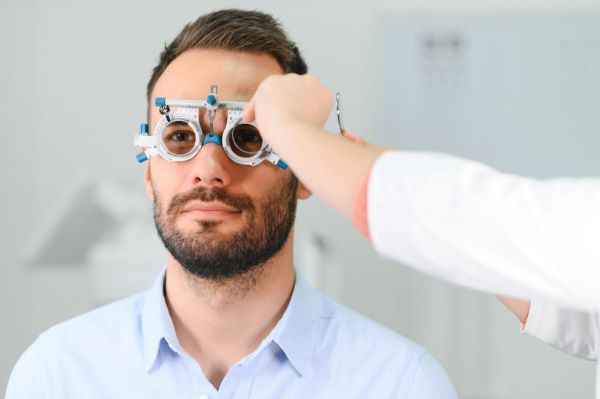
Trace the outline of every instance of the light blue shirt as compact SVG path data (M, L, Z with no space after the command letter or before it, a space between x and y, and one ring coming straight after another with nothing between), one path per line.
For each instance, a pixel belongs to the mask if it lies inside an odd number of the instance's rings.
M427 351L390 330L338 304L310 287L301 277L297 277L291 300L281 319L256 350L235 364L227 373L218 391L206 378L197 362L186 353L179 343L163 295L164 270L149 291L100 308L58 325L41 334L22 356L12 372L6 394L7 399L128 398L210 399L323 398L331 399L370 398L456 398L456 394L445 372Z

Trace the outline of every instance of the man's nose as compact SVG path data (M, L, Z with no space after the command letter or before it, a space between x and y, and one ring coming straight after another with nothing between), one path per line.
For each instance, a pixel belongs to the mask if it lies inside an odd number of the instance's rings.
M231 184L231 169L232 163L226 155L221 145L213 142L210 142L203 145L197 155L189 162L193 162L193 174L194 184L200 184L208 186L215 186L223 188Z
M203 144L199 152L190 162L193 162L193 174L194 184L201 184L211 186L225 187L231 184L231 162L225 153L221 145L214 142L209 142ZM203 113L200 118L201 128L205 136L210 133L221 135L225 127L226 117L222 112L218 111L213 122L213 131L211 132L208 112Z

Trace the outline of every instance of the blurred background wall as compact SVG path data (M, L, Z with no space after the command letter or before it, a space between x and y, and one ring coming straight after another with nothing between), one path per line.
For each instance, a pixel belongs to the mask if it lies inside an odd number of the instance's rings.
M79 2L67 0L2 2L0 17L0 96L2 152L0 159L0 255L0 388L4 387L16 359L40 332L52 325L107 302L147 287L163 264L163 253L152 226L150 204L143 195L142 169L134 160L133 136L139 123L145 119L145 84L164 44L172 39L185 23L208 11L225 7L256 8L274 14L298 43L310 67L328 86L342 90L347 127L369 140L414 149L442 150L484 161L503 170L539 177L597 175L600 119L594 114L599 101L600 31L600 3L592 0L517 1L433 0L305 1L128 1ZM592 398L594 364L562 354L519 332L518 322L492 296L452 286L380 259L347 223L314 198L301 204L297 224L297 264L312 283L346 304L428 348L446 368L462 398Z

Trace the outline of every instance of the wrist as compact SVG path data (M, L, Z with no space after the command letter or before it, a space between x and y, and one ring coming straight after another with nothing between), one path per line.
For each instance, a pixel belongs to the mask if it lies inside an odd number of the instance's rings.
M289 141L290 139L297 140L298 136L302 136L307 134L310 131L319 127L315 125L314 126L307 122L293 117L271 118L267 126L261 126L260 131L263 138L265 140L272 145L275 143L279 144L282 140Z

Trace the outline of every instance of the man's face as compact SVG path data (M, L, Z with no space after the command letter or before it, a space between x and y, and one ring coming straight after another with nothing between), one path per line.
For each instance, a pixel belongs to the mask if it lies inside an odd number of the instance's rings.
M263 264L279 251L288 239L294 221L297 196L307 197L308 193L297 185L297 181L290 171L284 171L268 162L252 167L236 164L227 157L220 145L210 143L203 146L193 159L183 162L169 162L158 156L152 158L146 168L146 184L148 195L154 200L154 217L159 234L169 252L186 270L199 277L214 280L222 280L242 275ZM270 56L209 49L194 49L183 53L171 63L156 83L151 101L156 97L184 99L204 99L212 85L218 85L220 100L248 101L261 81L269 75L283 73L279 64ZM225 126L227 113L219 110L214 125L214 132L221 134ZM161 117L155 106L151 108L150 123L152 130ZM203 132L208 132L208 114L201 109L200 120Z

